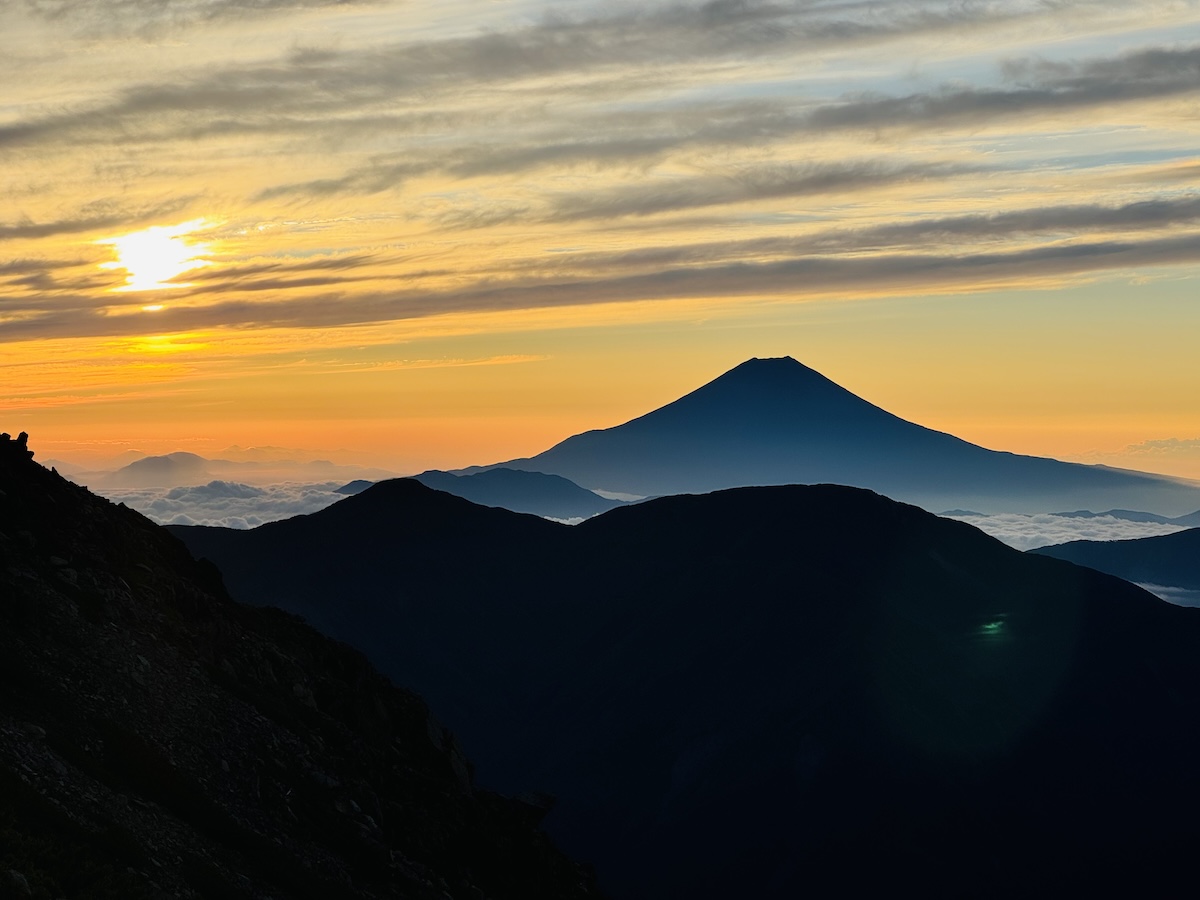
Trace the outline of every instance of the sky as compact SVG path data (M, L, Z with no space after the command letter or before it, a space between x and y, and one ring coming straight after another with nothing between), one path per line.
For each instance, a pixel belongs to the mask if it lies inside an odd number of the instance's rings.
M790 355L894 414L992 448L1200 477L1200 1L1059 0L860 2L622 2L235 0L14 0L0 6L0 429L29 432L39 456L94 462L132 449L148 453L272 445L404 473L530 456L575 432L617 424L672 400L750 357Z

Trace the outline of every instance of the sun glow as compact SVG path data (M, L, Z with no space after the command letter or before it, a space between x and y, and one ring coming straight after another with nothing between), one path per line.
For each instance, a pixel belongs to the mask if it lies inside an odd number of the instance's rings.
M205 219L198 219L170 226L156 226L128 234L99 240L95 243L110 245L114 248L118 259L100 264L103 269L125 269L126 283L113 290L121 292L184 288L191 284L171 280L183 273L211 265L211 261L203 258L210 248L210 244L186 240L187 236L210 224ZM162 306L145 306L146 311L154 311Z

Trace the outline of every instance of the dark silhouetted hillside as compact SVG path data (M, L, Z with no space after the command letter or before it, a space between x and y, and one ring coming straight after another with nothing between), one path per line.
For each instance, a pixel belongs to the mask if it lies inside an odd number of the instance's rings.
M1167 477L993 451L904 420L865 401L790 357L748 360L683 398L619 426L578 434L533 457L503 462L499 466L561 475L586 488L646 496L709 491L738 486L801 483L836 483L865 487L927 509L968 508L989 512L1047 512L1055 509L1124 507L1149 509L1164 514L1188 513L1200 506L1200 488Z
M387 673L420 689L472 749L481 782L510 791L539 787L558 796L545 825L569 850L597 862L602 885L621 898L778 898L914 888L941 893L988 894L1110 888L1134 877L1142 891L1192 870L1191 827L1198 800L1200 618L1122 581L1056 560L1018 553L963 523L945 520L864 490L829 485L752 488L665 498L610 511L573 528L464 501L407 480L385 482L319 513L246 532L175 527L190 548L220 565L235 596L283 605L366 651Z
M481 505L499 507L518 512L563 519L587 518L623 505L621 501L604 498L560 476L514 469L496 468L469 475L457 475L447 472L433 470L414 476L416 480L429 487L459 496Z
M459 744L415 695L393 686L358 653L277 610L251 608L230 601L213 566L195 562L181 542L133 511L103 500L38 465L13 440L0 440L0 896L39 898L211 898L215 900L406 898L425 900L597 896L588 873L556 852L534 827L542 808L476 789Z
M1172 534L1120 541L1075 541L1036 549L1029 552L1065 560L1110 574L1133 582L1200 591L1200 527Z

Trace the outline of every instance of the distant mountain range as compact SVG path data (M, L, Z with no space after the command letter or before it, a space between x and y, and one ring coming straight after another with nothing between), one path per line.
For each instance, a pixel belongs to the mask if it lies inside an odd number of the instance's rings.
M864 487L932 510L962 508L989 512L1048 512L1056 509L1121 507L1147 509L1163 515L1178 515L1200 509L1200 486L1169 477L990 450L901 419L863 400L790 357L749 360L681 399L619 426L578 434L536 456L462 470L466 475L497 467L560 475L587 489L647 496L711 491L736 486L799 483L835 483Z
M507 790L546 789L559 797L545 825L572 852L595 861L606 889L620 898L780 898L901 885L946 892L1094 889L1132 878L1145 891L1191 872L1200 747L1200 618L1109 576L1006 547L964 523L946 520L860 489L827 485L751 488L663 498L610 511L573 527L470 503L406 479L383 482L315 514L246 531L172 527L196 555L217 563L234 597L299 613L326 632L360 648L397 681L414 686L435 706L476 758L481 782Z
M3 434L0 444L0 897L10 900L68 897L92 900L160 900L177 897L223 900L365 900L402 897L414 900L554 900L600 896L591 874L556 851L534 825L545 812L545 798L510 799L476 788L461 747L416 695L390 684L359 653L280 612L233 603L212 565L196 563L181 543L137 513L98 497L33 462L24 447Z
M1134 510L1113 509L1097 513L1086 510L1053 513L1053 515L1065 518L1073 518L1090 519L1102 517L1108 517L1142 523L1172 524L1190 528L1200 526L1200 511L1193 512L1186 515L1171 517Z
M586 518L623 505L622 501L604 498L560 476L505 468L495 468L472 474L459 475L433 470L414 476L416 480L429 487L455 495L485 506L501 507L512 511L562 519Z
M1030 552L1069 561L1120 577L1131 582L1200 591L1200 527L1171 534L1130 540L1110 541L1075 541L1036 549Z
M148 456L134 461L109 474L102 479L108 486L119 487L173 486L205 483L214 473L213 462L194 453L179 451L160 456Z
M103 490L134 489L199 485L214 479L234 480L256 484L289 481L334 481L358 478L375 480L393 477L395 473L380 469L338 464L325 460L268 459L264 450L247 459L210 459L187 451L179 451L163 455L145 456L111 471L89 471L70 465L63 468L63 473L73 480Z

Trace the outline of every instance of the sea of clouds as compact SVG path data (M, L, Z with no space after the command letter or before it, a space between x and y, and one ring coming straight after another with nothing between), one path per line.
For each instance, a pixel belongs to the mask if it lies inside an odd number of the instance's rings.
M160 524L208 525L247 529L269 522L319 511L346 497L335 492L344 482L285 482L255 485L234 481L212 480L205 484L191 486L101 489L97 492L115 502L123 502ZM1076 540L1122 540L1168 534L1183 530L1183 526L1168 523L1138 522L1106 515L1083 518L1051 514L1003 514L989 515L964 513L946 516L969 524L1021 551ZM557 519L567 524L576 524L583 519Z
M1082 518L1047 513L1043 514L949 515L945 517L965 522L1017 549L1025 550L1078 540L1091 540L1102 541L1133 539L1167 534L1185 530L1185 526L1167 523L1137 522L1106 515Z
M114 502L122 502L159 524L204 525L249 529L265 523L319 511L346 497L334 492L343 482L302 483L290 482L261 485L252 485L229 481L214 480L202 485L162 488L113 489L96 491Z

